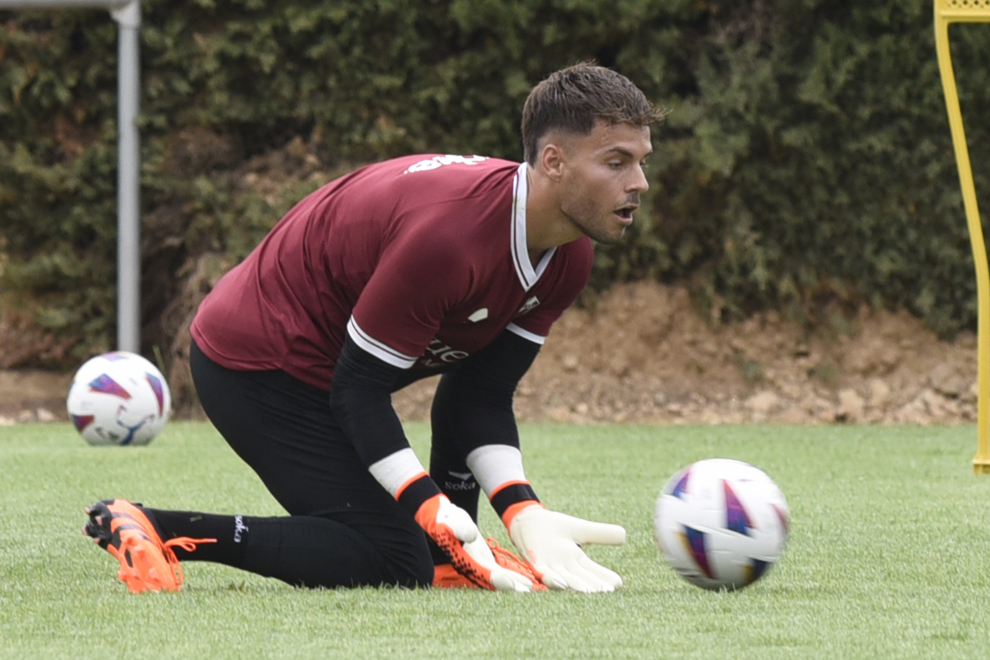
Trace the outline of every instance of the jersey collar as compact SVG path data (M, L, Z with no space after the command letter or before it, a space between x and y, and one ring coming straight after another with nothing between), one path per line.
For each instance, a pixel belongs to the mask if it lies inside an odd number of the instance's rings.
M528 193L527 163L520 164L513 181L513 202L511 224L511 245L513 262L523 290L528 291L534 286L548 266L549 262L557 248L553 247L545 252L538 264L534 267L530 260L527 243L526 220L526 205Z

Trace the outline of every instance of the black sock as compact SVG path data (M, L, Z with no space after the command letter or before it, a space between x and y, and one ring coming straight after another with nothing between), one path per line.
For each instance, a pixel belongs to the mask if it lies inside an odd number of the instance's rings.
M432 566L417 563L415 552L410 552L409 566L400 566L401 572L395 573L386 568L379 553L366 539L342 524L318 517L251 517L144 509L164 540L179 537L198 539L215 538L217 543L201 543L191 553L178 546L172 546L178 559L215 562L286 582L295 586L334 588L386 584L412 587L429 585L432 578Z
M178 537L187 537L193 539L216 539L216 543L201 543L192 551L187 551L179 546L171 546L180 561L209 561L240 568L243 564L249 536L251 518L238 515L223 515L181 511L171 511L152 509L143 509L156 526L164 541Z
M431 452L430 472L431 476L451 502L466 511L476 523L478 518L479 494L480 490L474 477L463 460L438 451L434 448ZM449 564L451 559L433 541L429 540L431 555L434 561L434 565Z

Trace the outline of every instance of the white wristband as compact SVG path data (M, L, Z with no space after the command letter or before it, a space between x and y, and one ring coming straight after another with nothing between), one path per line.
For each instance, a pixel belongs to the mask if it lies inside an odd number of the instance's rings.
M423 465L411 448L404 448L376 462L368 467L369 471L380 484L394 497L402 486L414 477L425 472Z
M499 490L502 485L511 482L523 482L527 481L523 467L522 455L519 449L508 445L485 445L476 449L469 453L466 459L467 464L481 488L488 497Z

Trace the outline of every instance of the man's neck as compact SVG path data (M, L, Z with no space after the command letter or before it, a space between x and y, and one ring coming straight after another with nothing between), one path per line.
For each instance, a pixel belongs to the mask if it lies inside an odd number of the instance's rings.
M536 264L546 250L574 240L581 235L561 212L559 202L556 197L556 187L554 183L531 168L527 167L528 192L526 204L526 221L527 245L532 263Z
M542 258L546 251L541 249L529 249L528 253L531 264L535 267L539 262Z

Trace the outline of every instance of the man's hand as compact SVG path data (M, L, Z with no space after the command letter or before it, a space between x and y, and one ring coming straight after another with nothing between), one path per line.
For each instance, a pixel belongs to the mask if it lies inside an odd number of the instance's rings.
M537 574L548 587L556 589L570 589L583 592L610 592L622 585L622 579L618 574L592 561L582 550L581 544L622 545L625 540L625 530L620 526L583 520L564 514L547 510L540 504L535 503L518 512L512 519L509 534L524 560L529 562Z
M454 567L457 571L480 587L491 590L525 592L532 591L534 586L530 580L520 573L504 568L497 563L491 550L468 513L450 502L446 496L438 494L425 501L420 507L415 516L416 521L450 558Z

